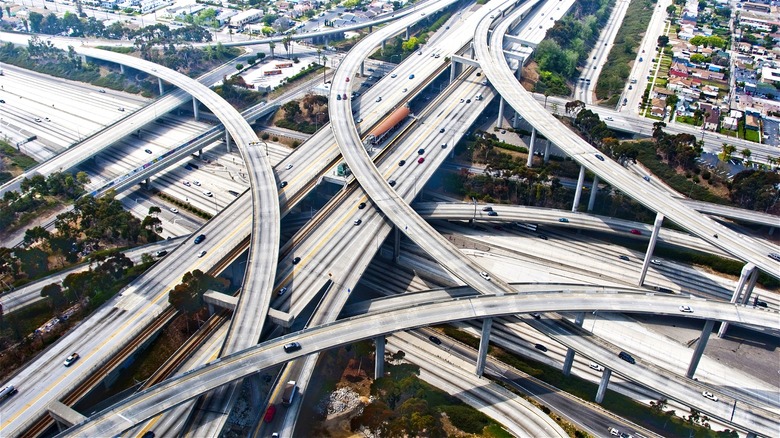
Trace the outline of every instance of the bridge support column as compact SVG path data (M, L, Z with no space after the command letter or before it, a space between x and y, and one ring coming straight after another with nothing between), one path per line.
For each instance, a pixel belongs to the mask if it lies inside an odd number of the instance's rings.
M536 130L533 126L532 129L530 142L528 148L528 154L526 166L529 168L531 168L533 164L533 156L536 138Z
M595 402L599 404L602 402L608 386L611 375L611 369L605 368L602 374L602 377L598 389L595 400Z
M231 152L231 141L230 134L229 134L226 129L225 134L225 140L228 154L229 153Z
M384 367L385 345L385 336L379 336L375 338L375 367L374 374L376 379L384 376Z
M701 334L692 356L686 375L689 378L693 378L695 372L713 329L714 325L714 320L707 320Z
M124 65L123 64L119 64L120 70L120 74L124 75L125 73Z
M575 356L575 352L572 348L568 348L565 358L562 371L565 376L570 375L574 357ZM584 320L585 315L584 312L578 312L576 316L574 321L576 325L582 327Z
M451 61L450 70L450 78L449 83L451 84L454 82L457 75L457 72L459 64L454 60Z
M399 263L400 257L400 242L401 234L400 229L396 226L394 228L394 232L393 255L393 259L394 263Z
M638 286L642 286L646 277L648 267L653 255L654 249L664 218L663 214L657 213L654 223L653 230L649 241L644 260L641 271L640 276L638 280Z
M476 374L478 377L482 377L486 363L486 359L489 343L489 339L492 326L492 318L487 318L482 320L482 330L480 342L477 359L476 370Z
M470 55L471 59L474 59L475 57L475 50L473 40L470 44Z
M546 142L545 148L543 161L545 164L549 162L550 150L551 143L549 139L547 139Z
M577 212L582 192L583 182L584 184L585 171L585 167L580 165L580 172L578 177L577 188L576 186L575 196L572 207L572 212Z
M757 275L758 271L755 265L748 263L744 265L736 288L731 298L730 303L736 303L738 299L740 294L753 275ZM721 338L725 335L729 325L727 322L722 322L718 332L718 337Z
M364 75L364 66L365 62L363 60L360 65L360 74L362 78ZM384 42L383 40L382 47L383 52L384 50Z
M503 97L500 97L498 114L497 119L497 126L500 130L503 126L503 119L505 102Z
M408 26L406 27L405 36L404 40L409 40L410 38L410 27Z
M592 211L594 207L595 203L597 190L598 190L599 178L597 175L595 175L591 187L591 191L588 204L587 211Z
M161 78L158 78L158 82L159 92L161 96L162 94L163 96L164 92L163 82Z
M272 42L270 43L269 44L270 58L273 59L275 55L274 54L275 44Z
M776 227L770 227L768 231L768 235L771 236L773 235L775 228Z
M197 122L199 119L199 104L197 100L193 97L192 102L193 106L194 118Z
M751 296L757 281L759 272L758 269L755 269L753 274L747 283L741 302L743 305L748 304L749 300Z
M513 129L517 129L519 125L520 115L519 115L516 110L514 113L514 117L512 123L512 127Z
M373 27L371 24L368 28L368 32L371 33L372 33L373 29Z

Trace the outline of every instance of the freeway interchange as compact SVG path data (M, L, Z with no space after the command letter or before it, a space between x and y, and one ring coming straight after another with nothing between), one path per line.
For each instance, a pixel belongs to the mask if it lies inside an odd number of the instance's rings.
M461 256L461 251L445 241L437 237L438 233L418 216L408 205L408 193L414 198L414 193L417 189L416 178L414 174L398 177L399 187L393 190L386 181L387 175L380 175L365 153L362 143L357 134L352 114L353 106L347 101L331 106L331 118L334 122L328 130L321 131L331 131L342 150L345 158L356 175L359 182L366 193L357 192L349 202L352 206L352 214L357 213L357 203L367 201L366 195L372 199L372 209L370 213L375 220L379 220L377 225L370 229L370 234L374 234L380 227L390 231L389 222L393 222L399 230L403 229L405 234L423 248L436 260L449 267L450 272L461 278L466 284L472 285L476 289L498 297L504 294L514 294L513 290L506 284L493 275L492 281L487 282L480 275L484 270L472 261ZM346 78L352 75L357 69L364 56L387 35L404 28L409 23L399 20L395 28L391 25L382 31L376 32L374 39L367 39L365 44L361 43L355 51L342 63L334 79L334 84L347 84ZM263 215L247 213L248 210L244 204L244 210L236 210L243 204L236 202L221 215L223 220L231 216L236 219L243 218L239 221L241 225L228 231L234 234L229 239L238 240L238 235L246 235L247 231L251 229L253 238L258 234L258 227L250 225L246 218L250 216L256 220ZM280 283L275 282L273 275L260 286L253 286L246 284L245 290L261 290L266 291L267 295L259 299L261 302L251 307L255 312L259 311L263 313L267 312L272 290L277 290L278 286L287 282L290 274L295 273L296 268L290 269L284 266L283 271L288 273ZM705 226L706 231L698 233L705 239L727 251L742 258L747 254L750 258L759 259L757 251L745 251L741 249L735 251L732 247L735 241L726 239L725 244L722 239L715 242L705 236L712 231L706 227L714 226L708 223ZM450 131L457 128L453 124L442 128L437 125L432 125L426 128L426 135L432 138L430 144L435 146L446 141L451 141ZM273 260L273 265L266 259L263 263L267 266L273 266L273 270L269 268L268 272L277 272L276 268L278 239L276 244L261 246L253 245L253 251L260 247L264 248L256 253L264 258ZM619 178L623 169L606 168L606 170L598 169L605 173L604 178L621 188L620 183L627 183ZM276 190L277 182L272 176L270 181L266 180L260 183L253 181L253 193L257 192L257 187L270 188ZM300 188L306 186L310 180L308 176L302 176L293 182ZM592 159L588 160L589 155L580 153L579 158L590 166L594 164L600 166L598 162ZM289 186L277 194L278 198L286 199L287 193L295 187ZM330 226L329 230L336 230L344 227L344 220L342 217L341 223ZM156 286L159 293L157 303L161 302L159 298L164 297L165 287ZM276 213L269 211L268 215L277 214L273 222L279 224L279 210L277 206ZM305 167L313 170L313 165L301 166L302 160L295 162L296 168ZM321 271L313 274L321 281L325 276L325 272ZM675 210L670 217L680 214L684 211L688 214L685 206L679 211ZM384 94L385 98L382 103L385 107L393 104L388 102L388 94ZM370 258L370 252L365 252L355 259ZM221 239L218 231L220 227L215 225L214 238ZM348 89L343 91L334 87L332 93L345 92L349 93ZM439 129L444 129L443 136L435 136ZM697 233L699 224L691 227L692 232ZM345 279L343 284L349 284L357 279ZM276 360L285 361L292 358L288 356L284 356ZM123 424L117 429L109 429L115 431L124 429L128 424ZM513 90L503 90L508 96L513 94ZM745 246L744 242L736 241L737 247ZM248 347L248 345L241 347L235 347L236 352ZM480 60L490 59L490 56L479 56ZM306 266L309 261L304 257L302 266ZM406 196L399 196L398 190L403 190ZM717 224L718 233L726 233ZM332 231L326 231L326 236L332 237ZM376 118L384 110L378 108ZM85 427L91 427L93 422L88 422ZM772 264L765 263L765 267L771 268ZM411 17L407 19L410 23L416 17ZM304 350L308 353L317 351L308 349ZM331 148L332 154L336 155L335 148ZM430 10L436 9L441 6L435 5ZM322 240L327 238L321 236L316 238ZM308 272L314 268L305 267ZM188 387L193 392L199 392L192 388ZM255 327L256 333L259 333L259 328ZM260 336L250 337L250 339L256 339ZM550 123L547 121L543 121L539 124ZM491 83L496 80L491 76ZM374 205L380 210L373 210ZM144 284L141 288L150 287ZM367 240L371 243L371 235ZM336 263L335 259L328 263ZM126 299L134 295L126 295ZM332 97L331 102L337 101ZM268 216L268 223L272 216ZM213 232L209 232L210 239ZM342 271L349 270L342 267ZM301 286L295 284L296 289ZM308 339L304 345L309 344ZM185 260L180 262L185 265ZM366 212L365 218L370 212ZM140 299L146 299L142 295ZM3 427L8 424L4 422ZM252 280L248 275L247 279ZM271 196L276 200L276 196ZM316 246L316 242L311 244ZM630 180L627 184L631 184ZM698 217L702 217L694 213ZM288 257L292 257L291 253ZM328 348L324 347L318 349Z

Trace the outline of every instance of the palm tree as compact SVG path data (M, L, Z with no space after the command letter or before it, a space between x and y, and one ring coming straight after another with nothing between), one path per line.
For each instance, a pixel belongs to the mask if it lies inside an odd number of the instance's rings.
M722 146L722 151L720 155L721 161L727 161L731 159L733 153L736 152L736 146L727 144L728 143L723 143Z
M741 151L741 154L746 161L748 161L752 154L752 152L750 149L746 148Z

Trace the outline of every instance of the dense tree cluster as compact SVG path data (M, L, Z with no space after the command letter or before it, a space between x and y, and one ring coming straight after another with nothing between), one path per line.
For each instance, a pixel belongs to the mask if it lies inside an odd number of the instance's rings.
M225 280L220 280L199 270L185 273L182 278L182 282L174 287L169 293L169 303L179 311L185 313L196 313L203 305L203 294L209 290L224 291L227 285Z
M69 173L61 173L57 172L50 175L46 178L41 175L37 175L25 179L20 183L21 192L11 191L6 192L0 202L0 229L6 230L17 225L23 215L35 213L38 209L56 202L54 198L64 201L75 198L83 193L85 184L90 182L85 172L79 172L75 176Z
M696 165L695 159L701 155L702 151L702 143L696 139L695 135L687 134L682 134L670 135L665 133L662 128L666 126L664 122L656 122L654 125L653 136L656 141L656 147L658 152L670 166L674 167L678 166L686 170L692 170Z
M776 210L775 207L780 196L780 176L778 173L749 169L736 174L730 186L730 199L738 206L746 209L764 211L768 212Z
M206 42L211 41L212 37L208 30L194 24L174 29L164 24L157 24L136 29L126 27L122 22L116 21L107 26L93 17L80 18L71 12L66 12L62 18L58 18L55 14L51 13L45 16L36 12L31 12L28 17L31 32L52 35L64 33L74 37L96 37L112 39L118 39L139 40L161 45L168 44L175 44L187 42Z

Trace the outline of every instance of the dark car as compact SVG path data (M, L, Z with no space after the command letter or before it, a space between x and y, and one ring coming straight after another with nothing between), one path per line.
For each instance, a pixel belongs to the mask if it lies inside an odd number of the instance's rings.
M300 257L295 257L292 261L293 265L295 265L299 263L301 259Z
M160 250L154 253L156 257L160 257L164 256L168 253L167 250Z
M423 157L419 157L417 161L420 165L421 164L425 161L425 158Z
M541 319L541 314L537 313L531 313L530 315L535 319Z
M425 149L424 148L420 148L420 150L419 148L417 152L418 154L419 155L423 155L425 153Z
M498 216L497 212L495 211L488 211L487 214L489 216Z
M604 157L598 154L595 155L595 156L598 160L603 161L605 161Z
M405 160L400 160L398 164L400 166L404 166L406 162Z
M535 344L535 348L541 351L546 352L548 351L547 347L541 344Z
M391 187L394 187L396 185L396 181L394 180L389 180L388 182Z
M366 207L366 203L365 202L361 202L358 207L360 209L364 209Z
M300 350L302 348L299 342L292 342L287 344L286 343L283 347L283 348L286 353L289 353Z
M618 257L622 260L626 261L630 261L629 257L625 255L621 255Z
M621 351L618 355L621 359L631 364L635 364L635 359L629 354L623 351Z
M445 131L445 128L441 128L439 132L442 133L446 132Z
M194 241L195 244L198 244L205 240L206 237L205 234L201 234L197 236Z
M153 152L149 149L145 149L145 152L148 154L152 154Z
M288 184L288 182L286 181L282 181L280 184L280 188L285 188Z
M433 343L437 345L441 345L442 341L437 337L435 336L429 336L429 340Z
M537 236L543 240L548 240L548 237L547 236L543 234L540 234Z

